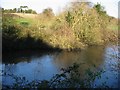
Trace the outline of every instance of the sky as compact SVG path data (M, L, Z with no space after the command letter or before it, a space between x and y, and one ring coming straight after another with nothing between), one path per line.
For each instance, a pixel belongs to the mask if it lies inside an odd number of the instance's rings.
M64 11L65 6L69 5L69 3L74 1L76 0L0 0L0 6L7 9L19 8L21 6L29 6L27 7L37 11L39 13L41 13L43 10L44 9L49 7L52 8L54 13L57 14L57 13L62 11L63 9ZM104 5L105 10L106 10L108 15L118 18L118 4L119 0L86 0L96 4L97 2L101 4L103 7ZM79 1L81 0L77 0Z

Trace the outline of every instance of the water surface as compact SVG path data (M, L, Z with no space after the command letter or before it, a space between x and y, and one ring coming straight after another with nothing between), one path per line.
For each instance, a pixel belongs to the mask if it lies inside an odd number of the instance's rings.
M80 51L73 51L69 52L67 51L53 52L35 51L26 51L10 53L3 54L3 58L2 69L9 74L13 74L17 76L21 76L24 77L30 82L34 80L50 80L53 76L54 75L60 73L60 69L63 68L65 68L72 65L74 63L82 64L81 65L78 72L83 73L83 77L80 78L82 78L84 77L84 73L87 68L93 69L93 65L96 70L104 69L105 72L101 74L101 79L97 79L93 82L97 85L99 86L103 83L101 82L106 82L106 86L107 85L113 88L117 88L118 86L118 46L113 45L109 45L107 46L95 46L89 47L84 50ZM13 84L15 81L12 77L8 76L3 76L2 79L2 84L5 85L13 85Z

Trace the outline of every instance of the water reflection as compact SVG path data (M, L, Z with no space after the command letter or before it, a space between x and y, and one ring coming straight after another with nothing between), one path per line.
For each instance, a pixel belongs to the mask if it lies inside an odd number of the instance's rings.
M82 51L75 51L69 52L65 51L57 52L48 52L38 51L33 52L27 51L14 53L6 54L3 55L3 65L2 63L3 71L4 69L7 73L12 74L19 76L23 76L27 78L26 79L30 81L35 80L42 80L46 79L47 80L51 79L51 77L55 74L60 73L60 69L62 68L66 68L74 63L82 64L81 65L79 69L79 72L81 72L82 76L81 78L83 78L85 71L89 68L97 71L99 69L104 67L108 73L104 74L103 75L103 80L100 81L103 81L105 77L105 76L109 76L110 72L111 74L109 61L111 60L111 63L114 64L113 62L117 62L115 57L108 56L108 54L112 54L113 55L117 53L118 53L118 51L114 49L116 51L112 53L110 53L112 48L114 47L105 47L101 46L97 47L93 46L95 47L89 47ZM8 85L10 85L14 83L14 81L11 77L3 76L3 84ZM114 83L108 83L109 85L113 85L117 83L117 81L112 79L116 79L114 77L114 72L112 72L111 78L108 82L112 82L110 80L114 80L113 81ZM93 66L96 66L96 68L93 68ZM99 83L98 82L97 79L95 82ZM112 60L110 59L111 57L112 59Z
M73 63L77 63L81 65L80 68L80 72L83 72L81 73L85 72L85 70L89 68L92 69L94 65L95 67L96 65L96 69L98 69L98 68L102 63L103 65L104 60L104 56L105 50L104 52L104 47L90 47L85 50L83 51L75 51L71 52L63 51L60 53L53 56L55 65L61 68L63 67L65 68L72 65Z

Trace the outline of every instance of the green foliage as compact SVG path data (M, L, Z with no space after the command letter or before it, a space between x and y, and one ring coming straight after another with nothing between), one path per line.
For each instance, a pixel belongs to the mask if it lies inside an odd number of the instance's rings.
M26 21L21 21L20 24L24 26L28 26L30 24Z
M98 17L100 16L94 11L96 10L92 9L91 9L85 6L87 5L83 3L83 5L81 2L79 6L75 6L75 4L72 8L71 6L72 12L71 10L72 16L75 18L71 21L73 21L72 30L73 28L76 38L78 38L80 42L90 45L97 45L101 43L102 43L101 34L102 34L101 31L100 32L102 26L100 24L101 22Z
M53 30L58 30L62 28L64 26L65 22L64 20L60 18L56 18L52 23L51 27L49 27Z
M20 6L20 8L7 9L2 8L2 12L5 13L27 13L36 14L38 13L34 10L30 9L28 9L28 6ZM24 11L24 9L25 9L25 10Z
M101 15L105 15L106 13L106 11L104 11L104 7L102 6L100 5L102 4L96 3L98 4L94 5L94 7L99 14Z
M3 26L7 28L10 26L10 27L15 26L17 30L18 28L20 32L21 33L17 36L20 38L27 38L28 34L35 40L39 40L39 39L45 42L54 48L65 49L69 50L76 49L81 49L89 45L101 45L107 42L108 41L113 41L117 40L117 33L113 31L109 30L108 25L112 25L112 20L115 21L107 15L101 5L99 4L95 5L92 9L89 5L89 3L82 2L80 3L73 3L69 9L68 10L61 13L58 16L54 16L52 9L50 8L45 9L42 14L34 16L30 15L32 16L29 15L29 17L25 14L20 15L20 17L16 15L12 14L3 14ZM32 10L29 11L32 12ZM5 29L4 27L3 30Z
M2 33L4 38L9 39L14 39L12 38L17 39L20 33L20 30L23 29L19 26L15 25L16 21L12 18L14 17L10 17L8 14L8 16L7 15L3 16L2 20L3 18L2 29Z
M45 9L43 10L43 14L48 17L50 17L54 16L53 10L50 8Z
M68 12L68 13L65 18L66 18L67 23L68 21L69 27L71 27L73 19L73 18L69 11Z
M18 26L5 26L4 24L3 29L4 29L2 33L3 34L3 38L4 37L7 39L13 38L17 39L19 34L20 34L20 28L19 30Z
M33 9L29 9L24 11L26 13L37 14L36 11L32 10Z

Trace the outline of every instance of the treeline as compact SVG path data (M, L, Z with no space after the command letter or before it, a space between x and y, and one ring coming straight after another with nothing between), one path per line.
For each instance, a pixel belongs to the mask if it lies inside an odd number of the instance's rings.
M28 6L20 6L19 8L7 9L2 8L2 12L5 13L29 13L36 14L38 13L34 10L28 8Z

